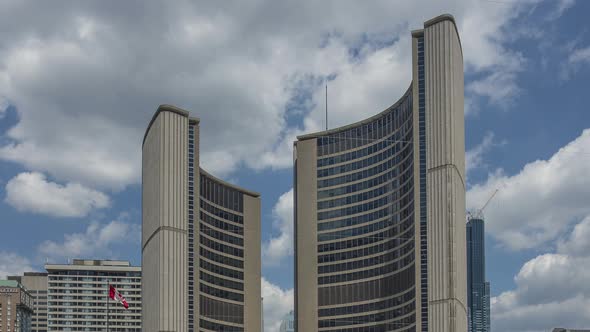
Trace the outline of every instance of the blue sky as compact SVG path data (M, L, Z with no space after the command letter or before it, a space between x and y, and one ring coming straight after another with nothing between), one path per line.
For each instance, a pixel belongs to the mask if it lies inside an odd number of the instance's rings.
M141 140L150 117L160 103L176 104L201 118L202 166L212 173L234 183L262 193L263 285L266 331L276 331L279 318L291 309L293 296L291 168L293 137L323 128L324 82L329 81L330 128L373 115L396 101L411 82L410 30L421 28L422 22L443 12L456 16L464 51L466 106L466 144L468 167L468 208L480 207L497 187L500 191L486 210L487 277L492 282L494 331L546 331L556 326L590 327L590 302L589 272L590 200L590 33L588 1L561 0L412 2L386 1L365 2L335 1L289 3L258 0L220 7L206 2L177 2L164 5L108 2L66 4L0 1L0 276L42 268L44 261L62 262L75 257L127 259L140 265L141 186Z

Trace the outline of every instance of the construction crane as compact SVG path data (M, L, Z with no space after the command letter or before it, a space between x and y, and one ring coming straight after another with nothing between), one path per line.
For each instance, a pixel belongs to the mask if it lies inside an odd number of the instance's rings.
M495 189L495 190L483 206L482 208L473 212L469 211L467 212L468 218L468 220L475 219L483 219L483 212L484 210L495 196L499 190L500 189Z

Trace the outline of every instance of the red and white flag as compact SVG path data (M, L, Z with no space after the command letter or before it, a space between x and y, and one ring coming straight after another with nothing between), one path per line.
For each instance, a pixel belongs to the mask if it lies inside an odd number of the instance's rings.
M128 303L121 293L116 290L112 285L108 285L110 286L109 295L110 298L121 303L125 308L126 309L128 309L129 306Z

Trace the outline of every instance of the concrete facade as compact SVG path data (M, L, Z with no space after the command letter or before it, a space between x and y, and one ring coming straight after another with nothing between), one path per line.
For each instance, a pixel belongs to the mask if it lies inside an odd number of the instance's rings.
M108 306L108 327L110 332L137 332L142 331L141 326L142 301L141 294L141 267L132 266L127 261L93 260L74 259L71 264L46 264L47 275L47 331L105 331L107 327L107 304ZM109 284L114 286L126 299L129 304L128 309L108 298Z
M18 282L14 280L0 280L0 331L5 332L28 332L32 331L33 298L26 288Z
M143 295L145 312L158 313L153 315L144 315L143 331L262 331L262 313L261 300L260 195L220 180L199 167L199 119L190 117L188 112L169 105L160 105L146 131L143 147L143 194L142 259L144 271Z
M143 317L144 331L171 331L184 332L188 331L188 222L188 113L171 107L161 107L152 121L144 139L142 159L142 260L143 274L142 295L144 303L144 311L150 314Z
M442 15L424 23L424 29L412 32L413 66L413 82L400 100L386 110L368 119L346 126L318 133L300 136L294 145L295 191L295 315L296 331L444 331L467 331L466 287L464 119L463 106L463 62L461 46L454 19L449 15Z
M47 330L47 273L35 272L24 272L24 276L10 276L6 279L17 281L25 287L33 298L33 312L31 326L31 330L34 332L46 332Z

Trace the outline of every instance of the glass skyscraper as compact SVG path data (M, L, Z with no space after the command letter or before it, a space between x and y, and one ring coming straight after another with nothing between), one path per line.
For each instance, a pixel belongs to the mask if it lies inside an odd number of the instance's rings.
M441 15L424 23L424 29L412 31L413 81L400 99L384 111L362 121L327 131L299 136L295 144L294 160L295 190L295 323L297 332L320 331L357 332L414 331L453 332L467 330L465 228L465 179L463 60L461 45L454 18L450 15Z
M467 251L467 286L469 322L469 332L490 332L490 288L489 282L486 282L485 271L485 243L484 220L480 218L471 218L467 223L466 229Z

